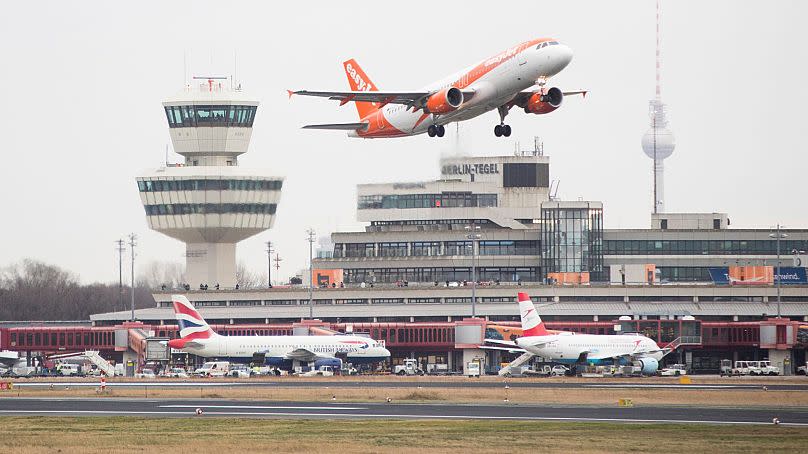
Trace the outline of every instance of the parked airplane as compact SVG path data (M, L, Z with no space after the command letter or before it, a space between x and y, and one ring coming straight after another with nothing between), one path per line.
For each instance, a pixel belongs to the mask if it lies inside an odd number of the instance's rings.
M573 53L570 48L551 38L539 38L519 44L446 78L415 91L380 91L353 58L343 63L351 91L288 91L289 96L296 95L323 97L340 101L340 106L354 101L361 119L356 123L306 125L303 129L347 130L350 137L373 138L402 137L426 133L431 137L443 137L445 133L444 125L473 118L497 108L501 122L493 128L496 137L511 136L511 127L504 122L511 107L517 106L532 114L547 114L559 108L565 95L586 94L586 91L563 91L556 87L547 87L548 79L561 71L570 63Z
M550 362L581 364L627 364L638 363L644 374L653 374L659 369L659 360L670 350L660 348L651 338L638 334L607 335L581 334L569 332L551 332L547 330L528 295L520 292L518 298L523 335L513 342L489 339L485 339L487 342L509 346L505 348L493 348L515 351L522 351L526 353L510 364L514 367L525 362L535 356L539 356ZM510 367L501 369L500 374L505 374L510 371Z
M214 332L184 295L172 295L173 306L180 331L180 338L168 341L169 347L207 358L228 359L237 362L256 362L291 370L295 362L304 363L314 363L314 367L327 366L342 367L342 358L355 365L384 361L390 357L390 352L376 341L367 337L351 335L293 336L221 336Z

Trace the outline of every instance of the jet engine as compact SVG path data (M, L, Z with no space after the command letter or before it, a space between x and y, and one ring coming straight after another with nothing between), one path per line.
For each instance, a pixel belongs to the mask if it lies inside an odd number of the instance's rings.
M563 93L558 87L552 87L543 94L541 92L537 92L530 96L524 108L526 113L539 114L547 114L557 109L561 105L563 98Z
M434 114L444 114L449 113L457 109L463 102L463 94L457 87L448 87L430 96L426 102L425 111Z
M342 360L338 358L329 358L325 359L319 359L314 362L314 366L317 370L322 366L330 366L335 369L341 369L342 365Z
M659 362L655 358L649 357L644 357L637 360L638 365L641 367L641 372L646 375L654 375L659 368Z

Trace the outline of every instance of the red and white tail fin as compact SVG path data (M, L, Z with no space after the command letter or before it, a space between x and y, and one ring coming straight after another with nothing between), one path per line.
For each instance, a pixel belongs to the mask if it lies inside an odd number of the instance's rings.
M180 338L169 341L169 346L173 348L183 348L187 342L199 339L208 339L217 336L217 335L185 296L181 295L172 295L172 299L173 307L178 324Z
M525 293L521 292L518 295L518 301L522 327L523 331L523 336L539 336L550 335L540 317L536 311L535 307L529 296Z
M351 91L378 91L378 88L369 78L353 58L343 63L344 67ZM371 102L355 102L359 114L360 120L365 118L377 110L376 104Z

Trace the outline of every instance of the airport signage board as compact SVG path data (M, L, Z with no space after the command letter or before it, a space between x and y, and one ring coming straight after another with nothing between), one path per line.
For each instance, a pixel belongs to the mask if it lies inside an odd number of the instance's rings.
M475 164L458 164L444 165L442 168L442 175L455 175L478 174L499 174L499 163L477 163Z
M776 267L774 267L773 283L776 284L780 279L782 285L808 285L808 275L805 267L780 267L780 271L778 275ZM730 276L735 277L731 272L730 267L711 267L708 270L715 285L730 285ZM738 281L733 279L733 283L743 284L746 282Z

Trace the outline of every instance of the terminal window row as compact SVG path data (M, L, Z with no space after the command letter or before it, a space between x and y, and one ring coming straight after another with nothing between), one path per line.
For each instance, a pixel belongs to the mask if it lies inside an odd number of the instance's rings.
M771 255L776 255L777 251L776 240L604 240L604 255L741 255L745 254L754 255L758 254ZM804 251L808 249L808 240L780 240L780 254L790 254L792 250Z
M471 267L420 267L418 268L358 268L344 269L344 280L346 284L373 283L420 282L431 282L438 283L471 281ZM541 282L541 273L539 267L477 267L477 277L478 281L507 282Z
M497 194L475 194L468 192L445 192L440 194L412 194L390 195L364 195L358 197L358 209L397 209L420 208L481 207L497 207Z
M339 243L335 244L333 257L337 258L348 257L399 257L416 256L420 257L427 256L473 256L473 241L449 241L441 242L433 241L431 242L411 242L359 243ZM540 242L536 240L479 240L478 245L478 255L540 255Z
M219 204L167 204L143 205L147 215L179 215L202 214L275 214L277 205L275 204L262 204L258 203L250 204L223 203Z
M202 179L191 179L189 180L138 180L138 187L140 192L186 191L216 190L267 191L272 191L281 190L283 182L282 180L256 180L238 179L224 180Z
M255 115L257 110L257 106L223 105L188 105L184 106L166 106L165 110L170 128L185 127L213 126L226 127L252 127Z

